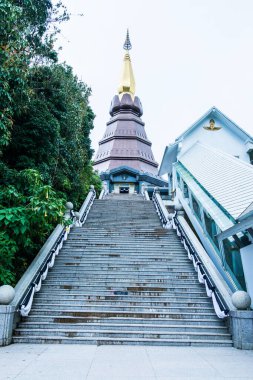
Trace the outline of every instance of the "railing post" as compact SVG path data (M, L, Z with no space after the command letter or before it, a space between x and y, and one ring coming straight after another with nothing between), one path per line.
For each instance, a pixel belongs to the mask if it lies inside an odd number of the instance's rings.
M104 198L109 192L107 184L107 182L103 182L103 187L100 193L99 198L100 199L104 199Z
M141 189L141 193L144 198L149 201L150 199L148 194L147 187L143 184L142 183Z
M253 310L250 310L251 298L247 292L243 291L236 291L232 296L232 302L236 309L238 309L230 312L230 329L232 334L234 347L240 349L253 350Z
M15 296L15 291L11 286L7 285L4 285L0 287L0 346L5 346L11 343L12 337L12 329L14 317L16 309L15 307L10 305Z
M66 208L64 215L64 220L68 220L72 218L73 210L74 207L72 202L67 202L65 206Z

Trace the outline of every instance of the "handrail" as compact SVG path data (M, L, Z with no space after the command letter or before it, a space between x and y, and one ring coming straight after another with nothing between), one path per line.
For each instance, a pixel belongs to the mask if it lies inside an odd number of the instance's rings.
M52 268L54 264L55 258L58 254L63 245L63 241L66 240L70 229L70 227L65 227L62 232L59 236L56 241L42 265L39 271L37 271L30 285L26 294L20 304L19 307L20 314L23 316L27 316L30 312L33 300L34 293L40 291L42 283L42 281L46 279L48 272L49 268Z
M207 295L212 298L214 308L216 315L220 318L225 318L229 316L229 310L230 308L209 274L209 273L200 256L187 235L184 229L175 213L175 214L172 220L173 228L177 230L177 234L180 238L181 242L186 250L188 254L188 258L193 262L194 267L198 274L198 278L199 282L205 285Z
M103 182L103 187L99 195L99 198L97 199L104 199L104 198L109 192L108 187L106 182Z
M91 185L90 190L86 198L86 199L81 207L80 212L80 219L79 224L81 227L84 223L87 217L91 207L96 197L96 192L93 185L92 187Z
M96 193L93 186L92 186L79 212L80 216L78 223L72 218L72 224L66 227L58 225L49 237L31 264L18 283L15 288L15 297L11 304L11 305L15 306L22 316L27 316L30 312L35 292L37 292L41 289L42 281L46 279L49 268L53 267L55 259L63 245L63 241L66 240L69 233L74 224L77 225L82 226L86 219L92 204L96 196Z
M144 198L149 201L150 199L147 189L147 188L148 187L143 184L141 188L141 193Z
M105 190L103 187L100 193L99 198L100 200L104 198L105 196Z
M145 200L148 200L149 202L150 198L147 190L146 188L144 191L143 197L144 195Z
M100 193L99 198L100 200L105 198L105 197L109 192L107 186L108 185L104 185Z
M153 201L157 212L160 219L162 223L164 228L172 228L172 225L170 219L170 215L167 210L164 204L160 195L159 190L155 189L154 190L152 200Z

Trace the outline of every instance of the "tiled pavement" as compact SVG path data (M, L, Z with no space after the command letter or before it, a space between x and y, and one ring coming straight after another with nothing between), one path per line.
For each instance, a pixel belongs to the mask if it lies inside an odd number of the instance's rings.
M0 380L14 379L21 380L36 380L40 379L51 380L157 380L180 380L198 380L253 379L253 351L242 351L230 348L176 347L115 346L69 345L48 345L15 344L0 348Z

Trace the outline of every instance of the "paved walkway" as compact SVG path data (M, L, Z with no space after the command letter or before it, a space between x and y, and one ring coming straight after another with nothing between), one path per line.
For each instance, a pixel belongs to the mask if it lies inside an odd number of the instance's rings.
M0 348L0 380L14 379L21 380L35 380L39 379L48 380L172 380L196 380L253 379L253 351L242 351L231 348L171 347L110 346L62 345L46 345L14 344L9 346Z

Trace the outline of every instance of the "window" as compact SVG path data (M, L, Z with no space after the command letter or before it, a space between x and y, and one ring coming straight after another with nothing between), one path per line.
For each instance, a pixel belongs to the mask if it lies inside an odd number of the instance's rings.
M189 192L188 187L184 181L182 181L183 185L183 194L184 198L189 198Z
M237 286L242 289L246 291L246 287L244 275L240 251L234 239L232 237L227 239L223 240L224 251L225 265L227 270L231 273L234 278L235 282L237 282Z
M252 163L253 165L253 150L249 150L248 153L251 165Z
M207 233L217 248L219 247L218 245L218 241L216 236L217 234L217 227L214 221L206 211L204 211L204 218L206 230Z
M201 222L201 216L200 209L199 205L194 196L192 196L192 205L193 211L194 211L196 215L199 219Z
M176 172L177 183L178 187L182 187L179 185L181 184L180 181L180 176L178 172Z

